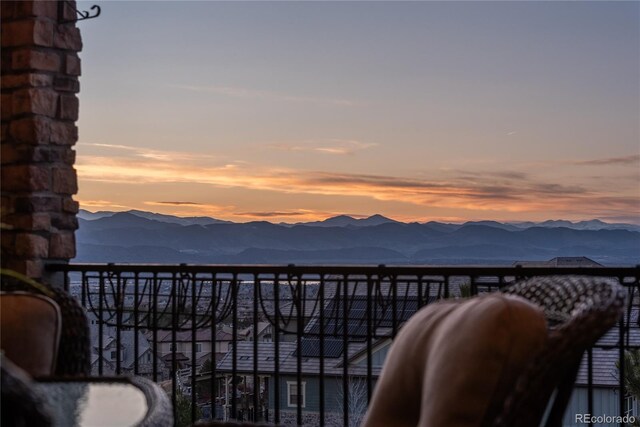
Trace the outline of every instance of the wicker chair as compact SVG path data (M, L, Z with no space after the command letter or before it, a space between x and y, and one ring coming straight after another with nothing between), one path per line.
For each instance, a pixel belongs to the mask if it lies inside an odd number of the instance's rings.
M33 388L33 380L22 370L0 353L0 393L2 408L0 412L0 425L6 426L23 427L33 426L48 427L53 424L51 413L51 408L43 395Z
M8 292L17 291L31 292L45 295L54 300L60 307L62 318L62 326L56 367L54 375L59 376L88 376L90 372L90 340L88 323L84 310L76 300L63 290L40 284L36 287L2 269L0 290Z
M227 421L202 421L194 424L194 427L276 427L276 424L257 423L249 422Z
M536 360L519 379L513 392L506 401L501 415L494 425L507 427L518 426L527 427L541 425L542 419L553 392L557 392L545 423L546 427L561 426L563 416L570 398L574 383L583 354L620 319L626 298L626 292L616 281L605 278L578 276L549 276L532 278L509 286L503 289L504 293L520 296L542 307L549 325L549 338L546 347Z

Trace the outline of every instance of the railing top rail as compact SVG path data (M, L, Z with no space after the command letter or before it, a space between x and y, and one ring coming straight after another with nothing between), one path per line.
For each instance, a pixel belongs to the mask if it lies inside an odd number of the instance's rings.
M204 264L200 265L192 264L135 264L113 263L72 263L68 264L52 264L47 267L50 271L71 272L146 272L169 273L175 272L190 273L274 274L282 274L301 275L306 274L325 275L348 274L377 275L403 275L424 276L437 275L452 276L456 275L471 276L524 276L535 275L572 274L592 275L618 277L633 277L640 278L640 265L624 267L556 267L486 266L379 265L247 265Z

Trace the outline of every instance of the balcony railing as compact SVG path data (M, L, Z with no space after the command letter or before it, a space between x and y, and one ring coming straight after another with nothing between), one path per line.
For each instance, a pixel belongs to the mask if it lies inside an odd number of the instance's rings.
M624 378L618 374L616 363L624 357L624 352L640 345L638 294L640 290L640 268L415 267L359 266L266 266L72 264L53 267L65 274L65 286L88 309L93 335L93 367L95 375L130 374L146 376L164 386L172 398L177 423L190 423L199 419L231 419L303 425L357 425L369 401L389 345L403 323L421 307L443 298L452 298L494 291L521 278L543 275L573 274L613 277L629 290L629 299L624 318L586 355L577 382L576 407L591 415L602 409L609 415L630 413L638 404L626 393ZM610 408L601 408L601 393L615 400Z

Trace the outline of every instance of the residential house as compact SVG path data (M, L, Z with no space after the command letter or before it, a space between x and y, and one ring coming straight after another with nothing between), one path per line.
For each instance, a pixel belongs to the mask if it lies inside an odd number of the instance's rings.
M614 327L603 336L592 350L592 366L593 406L592 415L600 415L604 414L613 416L620 415L620 379L618 366L620 354L619 346L619 327ZM588 356L585 355L577 375L574 390L563 421L563 427L580 427L584 424L575 419L575 414L589 414L588 405ZM636 306L631 309L629 325L632 325L625 334L625 339L633 347L638 348L640 344L639 308ZM623 415L631 415L640 419L640 409L637 396L626 394L625 399L625 409ZM625 321L629 318L629 313L625 313ZM606 426L617 426L617 424L602 424Z
M264 414L263 419L269 421L269 416L278 404L282 423L295 420L299 403L302 410L305 424L318 424L321 408L325 414L325 421L332 419L331 423L342 424L344 387L344 375L348 371L347 386L350 415L356 419L364 414L368 400L366 383L368 354L370 349L373 375L376 379L388 350L393 325L399 326L418 310L420 298L416 295L403 295L394 304L380 300L368 305L366 295L352 294L345 308L343 296L334 293L321 308L316 307L315 314L307 323L298 347L297 334L293 334L293 339L281 339L277 345L273 342L238 342L235 353L229 352L217 366L217 374L232 378L235 358L236 387L244 386L243 392L236 390L236 403L239 413L258 411ZM253 390L259 390L259 401L263 403L261 408L254 408ZM302 373L302 380L299 385L297 376L298 368ZM226 400L233 398L233 387ZM258 378L259 384L255 384L254 372ZM436 299L427 297L427 302L432 302ZM292 334L290 330L285 330L282 334ZM321 388L324 392L321 400Z
M172 331L161 331L157 332L157 346L159 356L171 367L174 353L178 364L178 368L184 368L191 365L193 359L198 366L202 366L206 360L210 360L213 352L216 356L216 360L220 360L222 356L228 352L233 341L233 335L222 328L218 329L215 334L215 340L212 339L212 332L210 328L198 329L195 332L195 340L193 340L193 336L191 331L180 331L176 332L174 342L174 336ZM147 336L151 342L154 336L148 332Z
M91 367L93 376L99 374L102 364L102 375L114 375L118 370L118 359L120 368L120 373L143 376L149 378L153 378L154 366L153 350L141 330L128 329L117 331L116 327L105 325L100 328L94 314L88 313L91 341ZM155 369L158 379L162 380L169 377L169 371L160 357L155 357ZM102 331L102 339L99 338Z
M254 334L254 325L251 326L239 332L239 336L242 336L244 340L250 341L254 341L254 335L258 341L267 342L273 341L273 329L272 325L268 322L257 322L257 332Z

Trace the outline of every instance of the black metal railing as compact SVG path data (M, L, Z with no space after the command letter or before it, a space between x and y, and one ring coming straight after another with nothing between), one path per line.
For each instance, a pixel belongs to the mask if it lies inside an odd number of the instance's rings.
M442 298L453 298L493 291L522 278L543 275L572 274L613 277L629 290L629 299L624 319L586 356L584 388L587 394L586 412L594 414L594 393L601 388L616 391L618 413L628 412L624 378L617 374L615 361L610 373L615 383L599 384L594 375L594 353L614 350L618 361L629 350L640 345L638 298L640 291L640 267L619 268L597 267L580 268L474 267L310 266L68 264L51 267L65 273L65 286L88 310L94 338L94 371L96 375L119 374L143 375L162 384L173 399L176 423L190 423L199 419L228 419L309 425L357 425L366 409L389 344L403 323L421 307Z

